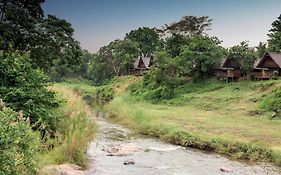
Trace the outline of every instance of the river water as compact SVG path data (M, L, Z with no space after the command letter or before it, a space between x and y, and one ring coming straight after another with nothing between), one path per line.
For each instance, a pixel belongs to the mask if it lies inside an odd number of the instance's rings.
M257 174L262 175L274 175L281 174L280 169L269 164L265 164L261 163L257 164L250 164L243 162L232 161L219 155L174 145L163 142L156 139L134 134L129 130L119 125L107 122L101 113L97 113L95 116L95 120L99 126L99 136L89 145L88 154L95 167L95 172L90 173L87 175L253 175ZM111 147L120 144L128 144L126 143L138 145L141 149L141 150L130 155L124 156L108 156L108 152L102 151L107 147ZM124 165L124 161L128 160L133 160L135 164ZM221 172L222 167L232 171L233 172Z

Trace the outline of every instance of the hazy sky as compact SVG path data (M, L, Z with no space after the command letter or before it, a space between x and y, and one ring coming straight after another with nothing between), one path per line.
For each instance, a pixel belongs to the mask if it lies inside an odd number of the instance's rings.
M128 31L144 26L153 27L160 27L165 24L177 21L183 16L189 15L204 16L206 15L213 19L212 31L207 32L212 36L216 36L223 41L223 46L228 47L238 44L242 41L247 40L252 45L256 45L261 41L266 41L268 31L271 27L271 23L281 14L281 0L46 0L43 6L46 14L53 14L70 22L75 30L75 37L81 44L82 48L89 50L91 52L95 52L101 47L116 39L122 39Z

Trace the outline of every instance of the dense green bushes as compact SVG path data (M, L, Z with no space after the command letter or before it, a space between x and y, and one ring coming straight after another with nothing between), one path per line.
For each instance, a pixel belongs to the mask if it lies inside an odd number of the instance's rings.
M22 118L21 114L16 113L12 109L5 107L1 107L0 114L0 170L0 174L9 175L31 175L36 173L37 162L35 158L37 154L40 147L39 134L35 133L31 128L28 119Z
M18 111L22 110L24 114L24 117L29 117L32 125L35 129L39 129L43 132L52 132L55 130L55 126L58 119L55 115L52 115L52 110L58 107L58 102L59 101L55 100L54 93L48 90L47 91L48 82L48 78L43 72L38 69L34 69L30 63L29 54L27 53L11 52L13 53L4 53L0 50L0 97L6 102L7 106L12 108L13 110Z
M280 87L276 89L269 94L263 97L262 102L261 100L260 106L261 108L268 111L272 111L272 110L276 109L278 110L277 115L281 117L281 113L280 113L281 111L279 111L281 108L281 89Z

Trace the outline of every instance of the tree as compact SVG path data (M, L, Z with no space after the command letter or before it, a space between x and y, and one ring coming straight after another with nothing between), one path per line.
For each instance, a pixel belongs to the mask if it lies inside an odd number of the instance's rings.
M47 76L43 72L38 69L34 69L31 64L28 53L23 54L18 52L10 53L4 53L0 50L0 96L6 104L7 106L11 108L15 111L23 111L23 117L29 118L33 128L42 131L42 134L49 132L53 133L55 130L56 124L58 120L57 116L53 114L53 110L58 107L58 102L55 98L55 94L47 89L48 85L49 85Z
M220 45L221 43L217 38L213 37L202 36L198 36L193 38L192 39L187 45L183 47L182 51L177 59L179 60L178 63L179 74L186 75L192 77L196 79L202 79L207 78L208 75L210 75L214 67L220 62L224 55L224 50L222 46Z
M178 34L173 33L172 36L166 39L166 44L165 48L169 54L171 54L172 57L175 57L179 55L181 51L182 46L186 45L187 43L188 45L189 38L185 36Z
M131 41L124 39L126 40L116 40L112 42L108 45L104 47L102 47L99 51L100 56L107 60L107 61L111 67L111 68L114 72L116 76L119 76L121 71L127 70L129 65L133 65L132 64L137 57L139 52L138 45L136 42Z
M268 50L267 45L266 43L260 42L259 41L259 45L255 47L256 49L257 54L259 58L262 58L267 51Z
M15 50L24 50L28 49L29 45L28 43L33 39L36 29L36 24L39 20L43 19L43 11L41 5L45 0L34 0L30 1L16 0L0 0L0 27L1 39L4 41L1 46L1 50L5 50L9 49L10 44Z
M48 71L54 64L65 65L72 65L79 64L79 58L82 53L79 43L73 38L73 34L74 30L71 25L71 24L64 20L62 20L54 16L48 15L48 17L38 24L37 37L30 43L31 47L31 53L30 57L32 60L35 67L39 67L48 72Z
M272 51L277 52L281 52L281 13L280 16L272 23L272 27L269 31L270 33L268 35L269 39L268 41L269 49Z
M151 55L155 52L160 43L160 38L158 34L155 29L152 29L147 27L143 27L136 30L134 30L129 33L127 33L125 38L138 43L140 48L140 55L145 55L143 56Z
M227 58L233 60L239 64L240 65L240 69L246 73L250 72L253 68L254 62L256 61L257 57L256 52L255 54L254 48L249 47L249 46L248 42L244 42L246 41L242 42L241 41L240 45L237 45L230 48L228 52Z
M182 35L193 36L202 35L207 30L209 30L212 24L212 19L211 19L207 16L184 16L177 22L172 23L168 25L166 24L163 28L162 32L165 33L173 34L173 33Z
M79 57L81 53L79 44L73 37L73 33L74 31L70 23L66 21L50 15L45 19L41 6L44 0L34 0L30 1L18 0L0 0L1 15L0 26L0 34L1 32L0 41L0 50L8 51L10 50L27 51L31 51L30 56L33 66L41 68L47 71L52 67L55 61L62 64L77 64L79 61L78 57Z
M103 56L99 54L94 54L93 53L92 58L89 63L89 68L88 72L89 76L89 79L92 80L94 85L100 85L104 84L108 82L113 78L115 74L111 66L109 61Z

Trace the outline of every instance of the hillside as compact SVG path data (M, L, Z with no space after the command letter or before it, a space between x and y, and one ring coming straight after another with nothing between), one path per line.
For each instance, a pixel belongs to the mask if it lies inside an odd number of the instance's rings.
M212 151L226 154L232 157L255 160L262 160L273 161L280 165L281 163L281 133L280 135L281 120L277 117L271 120L272 113L267 104L273 102L275 97L281 86L281 81L245 81L230 83L220 82L216 80L209 80L202 83L189 83L175 89L176 97L169 100L153 101L148 101L143 99L143 94L132 94L131 89L132 84L141 84L142 78L132 76L115 79L111 84L93 89L88 85L70 85L74 88L82 90L90 95L95 92L101 96L108 96L108 92L113 92L114 98L102 108L111 114L111 120L122 124L140 133L154 136L173 143Z

